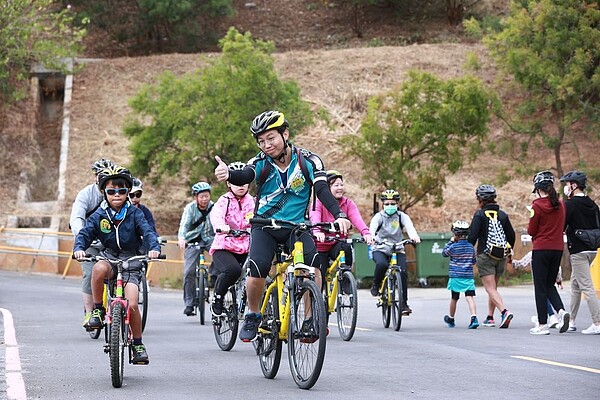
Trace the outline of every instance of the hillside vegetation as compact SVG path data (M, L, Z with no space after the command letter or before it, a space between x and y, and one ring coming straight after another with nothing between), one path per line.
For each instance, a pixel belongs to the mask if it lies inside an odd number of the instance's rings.
M367 99L372 95L386 91L398 85L410 69L428 71L442 78L453 78L465 74L465 63L470 53L478 55L481 67L475 74L487 85L497 85L498 76L482 45L471 43L442 43L399 46L363 47L388 32L390 25L380 24L386 30L372 31L360 43L342 40L343 44L355 43L358 47L332 49L331 37L351 37L349 28L342 34L323 36L321 42L315 42L312 32L320 26L331 30L332 12L309 12L308 2L287 0L283 2L256 1L260 10L272 8L278 18L284 18L286 5L299 17L284 25L262 18L236 1L238 23L233 25L255 32L260 39L276 38L276 43L289 43L285 50L274 55L276 67L282 79L292 79L299 83L303 98L309 102L316 115L326 115L311 127L297 136L295 143L319 153L328 168L336 168L344 174L348 195L358 203L366 220L370 217L374 194L384 188L361 186L360 176L363 169L368 169L343 153L336 141L340 136L357 133L365 113ZM181 74L203 67L207 58L218 57L215 53L196 54L177 54L114 58L90 63L75 77L71 110L71 125L67 173L67 198L59 212L65 216L65 230L71 204L78 190L93 179L89 166L92 161L104 156L124 165L129 162L128 141L122 134L122 127L129 111L128 101L143 84L155 82L159 74L166 70ZM479 159L448 179L444 194L446 200L442 206L437 208L424 204L411 208L409 212L419 231L447 231L453 219L469 219L477 205L474 199L474 188L482 182L496 183L499 174L512 168L513 159L481 153ZM186 181L206 178L182 176L165 179L158 187L147 181L143 200L155 214L159 231L163 235L174 235L184 204L191 200ZM516 227L525 227L528 216L525 207L532 199L530 177L498 186L499 202L509 213ZM10 141L1 143L9 148L16 164L25 165L43 160L43 151L35 150L28 136L13 126L27 126L29 115L25 112L15 112L7 122ZM3 204L0 221L19 207L10 191L2 191L0 195ZM593 146L565 149L566 154L577 151L592 165L597 166ZM541 148L532 160L520 160L544 167L550 166L551 153ZM496 120L490 126L490 142L505 134L505 126ZM14 186L15 175L6 174L2 173L4 187ZM307 37L305 50L293 50L303 34ZM459 36L445 25L448 39L456 42ZM16 110L27 110L28 102L17 105ZM13 146L20 134L20 146ZM432 29L442 25L436 20Z

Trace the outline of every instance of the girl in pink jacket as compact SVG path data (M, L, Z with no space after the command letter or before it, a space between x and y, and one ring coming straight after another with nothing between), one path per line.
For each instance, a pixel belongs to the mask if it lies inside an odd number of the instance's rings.
M372 244L373 240L368 227L363 220L355 203L344 195L344 184L342 174L334 169L327 172L327 179L330 190L339 203L342 212L346 214L348 218L356 229L360 232L367 244ZM317 240L317 248L319 256L320 266L323 275L329 266L329 260L335 260L342 248L345 252L346 264L350 266L353 262L351 244L336 242L324 242L325 234L321 229L315 228L314 234ZM311 208L309 216L311 222L332 222L336 220L331 213L327 210L318 199L313 211ZM342 238L346 238L348 235L338 235Z
M229 287L233 285L240 276L249 250L250 236L246 235L235 236L228 233L232 230L249 230L250 226L249 220L253 215L255 204L254 198L248 192L249 184L239 186L226 182L229 191L220 197L209 214L212 226L215 230L215 237L208 254L213 256L212 274L217 276L214 288L214 296L211 308L212 313L216 316L223 315L223 298ZM230 170L243 169L244 163L234 162L229 165Z

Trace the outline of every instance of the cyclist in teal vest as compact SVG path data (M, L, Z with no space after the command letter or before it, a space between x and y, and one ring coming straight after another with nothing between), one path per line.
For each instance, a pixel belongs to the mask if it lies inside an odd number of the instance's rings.
M219 181L227 181L238 186L256 181L259 187L256 217L281 219L296 223L304 222L311 195L311 185L319 199L335 218L340 228L341 233L346 234L350 226L350 222L342 211L329 189L326 178L326 171L320 158L315 154L307 150L295 148L289 141L289 125L282 112L276 111L267 111L259 115L253 120L250 129L261 151L242 170L232 171L218 156L214 157L218 163L214 173ZM251 231L251 241L249 255L250 276L246 280L249 312L246 316L239 336L242 341L249 342L255 338L261 317L259 305L265 285L265 279L271 266L277 244L281 243L291 247L291 230L286 228L276 230L264 229L258 225L253 225ZM306 263L315 267L319 265L315 243L311 235L305 235L302 239L304 246L304 257ZM264 182L259 181L264 168L268 168ZM317 267L318 280L321 275Z

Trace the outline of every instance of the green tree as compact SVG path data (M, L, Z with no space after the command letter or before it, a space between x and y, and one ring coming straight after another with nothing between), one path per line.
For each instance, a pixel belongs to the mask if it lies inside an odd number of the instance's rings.
M147 85L129 102L134 111L125 122L124 133L131 138L130 149L133 155L132 169L141 176L151 175L159 180L162 174L173 175L181 171L189 175L190 180L196 181L200 178L212 180L214 167L214 155L220 155L225 162L246 161L257 153L258 149L249 129L252 119L259 113L269 109L278 109L285 113L291 125L291 134L299 131L313 120L308 104L301 100L299 86L293 81L282 82L278 79L271 54L274 49L273 43L253 39L250 33L242 34L232 27L220 42L222 53L220 57L212 60L207 68L179 77L168 71L161 76L157 85Z
M514 115L504 117L518 134L513 136L500 150L516 155L520 160L530 160L529 152L543 146L553 151L554 156L553 165L523 165L523 170L529 172L532 167L553 167L559 175L563 174L562 152L565 145L578 146L573 132L576 125L583 127L598 137L600 86L600 10L596 0L521 0L513 2L509 17L504 22L500 32L487 35L485 40L498 64L509 73L525 92ZM572 167L586 165L582 160L577 160Z
M399 88L388 93L376 96L369 100L367 114L358 136L348 135L341 140L350 153L362 162L364 181L381 189L395 188L401 193L401 208L407 209L421 201L430 201L439 206L443 200L443 189L448 175L457 172L463 164L465 157L475 158L487 133L487 124L490 119L493 96L488 93L479 81L471 77L443 81L428 73L411 71Z
M72 23L74 15L69 7L61 9L51 0L12 0L0 2L0 97L1 103L13 101L24 96L25 92L22 85L28 80L31 66L36 63L42 64L46 67L60 70L66 72L66 65L63 59L74 57L81 49L81 43L86 31L82 28L75 28Z
M128 51L147 53L156 51L161 52L191 52L206 48L208 41L213 48L217 40L213 32L222 18L233 14L232 0L97 0L93 1L85 0L62 0L63 4L71 3L84 15L88 15L93 26L106 32L123 47Z

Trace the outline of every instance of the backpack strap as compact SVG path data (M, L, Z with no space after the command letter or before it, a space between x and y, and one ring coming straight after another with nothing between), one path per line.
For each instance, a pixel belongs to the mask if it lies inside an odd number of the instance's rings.
M192 223L188 229L191 231L192 230L196 229L198 226L206 221L208 215L212 209L212 208L214 204L210 204L208 208L207 209L206 215L201 215L201 217L193 223Z
M311 194L313 198L313 212L316 208L316 200L313 191L313 182L311 178L307 167L305 158L298 147L294 147L298 160L299 165L305 180L308 183ZM256 182L257 187L256 194L257 201L255 203L255 207L254 214L256 215L258 211L260 194L263 185L266 181L271 172L273 167L269 161L265 159L265 162L258 179ZM308 207L306 213L308 216Z

